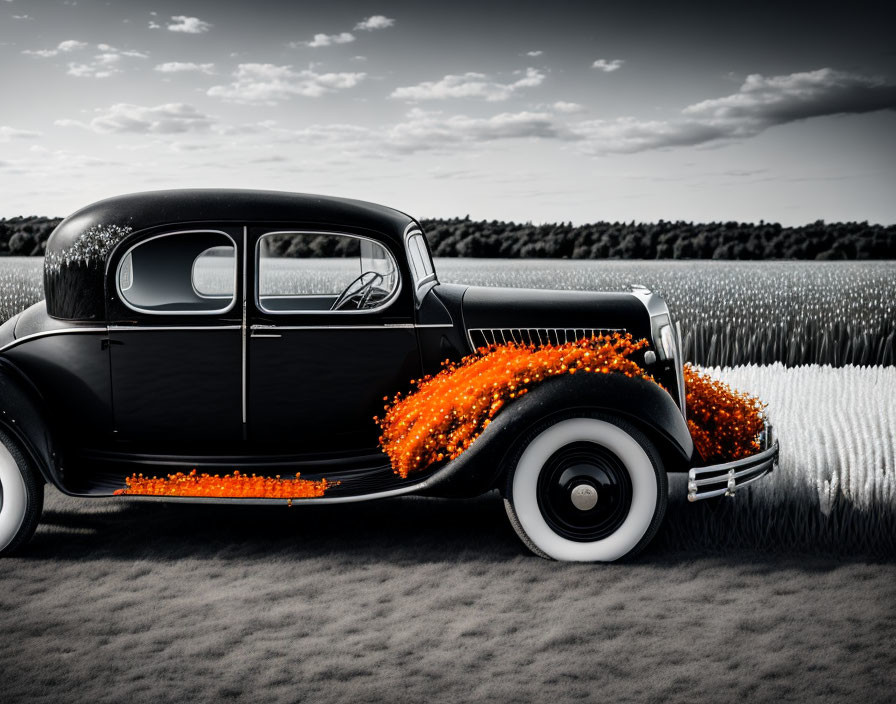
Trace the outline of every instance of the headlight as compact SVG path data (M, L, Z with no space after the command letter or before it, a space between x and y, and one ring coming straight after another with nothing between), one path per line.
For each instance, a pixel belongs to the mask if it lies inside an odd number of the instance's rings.
M681 358L681 345L680 332L670 324L665 324L660 329L658 346L663 359L672 360L676 375L678 398L678 404L683 415L686 415L686 400L685 385L683 371L683 364Z
M674 330L670 324L666 324L660 328L659 335L659 341L658 345L661 355L661 359L675 359L677 350L677 342Z
M656 347L659 358L673 368L676 378L677 394L673 394L673 398L677 396L678 405L684 416L686 412L686 397L684 384L682 350L680 328L672 323L668 307L662 297L641 286L632 286L632 293L642 301L650 317L651 336Z

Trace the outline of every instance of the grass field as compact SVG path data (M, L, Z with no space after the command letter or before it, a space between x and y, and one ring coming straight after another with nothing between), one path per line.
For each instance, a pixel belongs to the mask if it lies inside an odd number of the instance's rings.
M497 495L473 501L399 499L367 505L262 509L76 500L52 493L42 527L25 555L4 561L0 582L0 687L4 703L201 701L342 702L564 702L587 701L672 702L891 701L896 679L896 564L890 559L872 561L780 550L772 536L749 547L700 550L676 532L668 532L634 563L606 566L553 563L528 555L511 530ZM672 510L694 508L677 498Z

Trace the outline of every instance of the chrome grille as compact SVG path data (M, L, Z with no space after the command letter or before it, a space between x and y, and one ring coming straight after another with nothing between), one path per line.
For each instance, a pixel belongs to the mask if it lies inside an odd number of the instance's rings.
M513 342L524 345L554 345L561 344L595 336L625 332L625 329L573 328L473 328L468 331L468 338L473 349L486 346L505 344Z

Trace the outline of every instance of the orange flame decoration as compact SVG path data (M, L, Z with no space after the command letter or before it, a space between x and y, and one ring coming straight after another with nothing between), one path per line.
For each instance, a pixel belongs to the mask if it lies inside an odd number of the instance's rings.
M758 435L764 426L763 413L765 406L758 398L745 393L736 391L726 384L697 371L688 364L684 368L688 425L694 444L706 464L736 460L752 455L760 450Z
M406 396L396 395L383 418L375 418L382 431L380 444L390 459L394 471L403 478L434 463L457 457L472 444L506 403L527 393L530 388L553 376L580 373L618 373L657 382L630 358L636 352L648 346L647 340L633 341L630 334L589 337L561 345L525 346L514 343L481 348L457 364L445 362L442 371L414 382L416 389ZM756 437L762 426L762 405L757 399L736 392L687 366L685 370L689 424L696 445L705 461L736 459L759 450Z
M268 498L283 499L316 498L323 496L329 485L326 479L318 481L300 479L300 475L296 474L294 479L287 479L243 475L238 471L226 476L199 474L195 469L188 474L180 473L169 475L165 478L151 477L136 474L127 479L127 488L114 491L115 495L135 495L234 498Z
M402 477L444 459L455 459L481 434L505 403L523 395L533 386L553 376L579 373L621 373L631 377L652 378L628 357L647 346L647 340L633 341L630 334L591 337L559 345L525 346L512 343L480 349L457 364L449 363L435 376L427 376L415 382L416 390L404 398L397 394L382 419L375 419L382 429L381 446L390 459L394 471Z

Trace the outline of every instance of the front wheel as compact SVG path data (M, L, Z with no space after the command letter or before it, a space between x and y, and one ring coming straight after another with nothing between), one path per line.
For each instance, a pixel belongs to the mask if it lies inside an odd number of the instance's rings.
M0 430L0 556L4 556L12 553L29 541L37 526L43 509L44 484L31 468L27 460L16 443L5 433Z
M637 553L654 537L664 516L667 502L667 477L656 449L643 433L624 420L603 416L588 416L546 421L535 427L523 440L508 475L504 500L509 519L521 540L535 553L544 558L568 561L611 562Z

